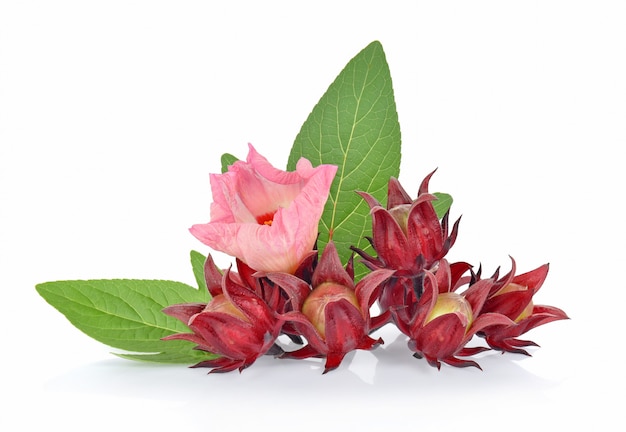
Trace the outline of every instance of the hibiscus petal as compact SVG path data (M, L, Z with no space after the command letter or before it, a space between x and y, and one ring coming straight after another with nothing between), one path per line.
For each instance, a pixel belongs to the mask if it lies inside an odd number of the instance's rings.
M232 165L227 173L211 175L211 185L214 201L211 207L211 223L194 225L189 229L195 237L212 248L238 258L254 269L260 271L282 271L293 273L313 249L317 238L319 223L337 167L333 165L321 165L314 168L307 159L299 159L295 172L287 172L276 169L251 146L247 161L239 161Z

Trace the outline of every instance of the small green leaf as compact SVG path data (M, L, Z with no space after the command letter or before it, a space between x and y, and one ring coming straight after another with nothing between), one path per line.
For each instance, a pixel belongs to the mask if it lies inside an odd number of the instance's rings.
M224 173L228 171L228 167L234 163L239 160L239 159L231 154L227 153L224 153L221 157L221 172Z
M437 200L433 201L433 206L436 213L439 218L442 218L445 214L451 207L453 201L452 196L446 193L436 192L432 194L437 197Z
M190 256L193 272L200 291L208 291L208 290L204 273L204 266L206 259L204 255L196 251L191 251Z
M76 327L90 337L109 346L134 353L161 354L156 356L145 356L141 359L156 361L173 361L185 363L197 362L212 355L200 353L193 349L195 345L186 341L162 341L163 337L176 333L189 332L188 328L180 321L163 313L163 307L179 303L208 302L209 295L206 290L199 290L179 282L160 280L108 279L110 280L77 280L48 282L36 285L36 290L45 300L60 312ZM137 354L122 354L127 358L133 358Z
M299 158L307 158L315 166L322 164L333 164L338 166L337 174L332 184L329 197L319 227L320 234L318 246L321 251L331 237L336 245L343 262L352 254L349 248L352 244L367 251L371 246L364 238L371 230L369 207L355 191L365 191L377 198L383 204L385 200L389 178L399 176L401 153L401 137L390 73L382 45L375 40L352 59L329 87L307 118L295 140L288 161L288 170L293 170ZM365 268L356 270L357 276L364 273Z

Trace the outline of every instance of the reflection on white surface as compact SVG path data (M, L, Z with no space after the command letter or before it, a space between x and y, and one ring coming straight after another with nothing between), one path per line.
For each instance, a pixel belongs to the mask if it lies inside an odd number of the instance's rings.
M516 420L507 430L516 430L520 408L542 412L552 409L552 421L556 421L554 414L560 410L551 396L551 391L563 383L565 378L548 379L537 375L524 368L523 363L534 358L511 354L488 353L477 356L483 370L442 366L441 371L429 366L426 361L413 358L406 346L404 337L392 328L382 328L381 334L388 342L371 351L351 352L337 369L322 376L323 363L322 359L286 360L263 357L241 373L207 374L207 369L194 369L178 366L151 365L112 358L72 369L47 381L43 388L49 397L48 406L53 407L66 401L81 405L77 418L103 416L98 407L106 407L114 417L103 417L97 427L116 424L115 416L126 415L124 422L153 424L192 425L204 418L210 423L229 424L233 427L254 427L275 421L295 425L304 430L326 428L330 425L370 427L406 426L410 421L425 425L443 425L443 429L461 427L469 421L504 421L511 416ZM165 410L162 415L147 419L144 415L154 416L161 409ZM75 411L71 422L77 421Z
M48 391L81 393L118 394L122 388L125 395L131 397L180 401L211 396L217 385L223 395L236 395L243 385L248 392L280 393L293 391L300 392L304 387L309 395L322 394L332 387L334 392L325 397L336 397L344 392L360 396L369 392L394 391L418 395L448 394L461 386L476 385L496 391L519 386L518 390L548 388L557 382L534 375L519 364L533 359L513 354L502 355L495 352L476 357L484 370L469 368L454 368L443 364L441 370L431 367L426 361L414 358L406 347L404 336L398 335L396 339L371 351L358 351L349 353L339 368L323 375L323 359L307 359L303 360L281 359L265 356L241 373L237 371L223 374L208 374L208 369L195 369L177 365L156 365L113 358L90 364L70 371L49 381L45 386Z

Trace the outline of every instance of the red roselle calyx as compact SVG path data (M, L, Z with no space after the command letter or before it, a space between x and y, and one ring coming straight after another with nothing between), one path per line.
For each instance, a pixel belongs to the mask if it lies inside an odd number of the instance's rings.
M302 312L309 320L318 332L321 337L325 338L326 326L326 315L325 310L328 305L338 301L345 300L357 309L361 309L359 303L353 289L331 282L326 282L318 286L308 295L303 304L302 308Z
M511 271L503 277L496 281L480 313L501 313L515 322L509 325L487 327L477 334L483 337L491 348L505 352L510 352L528 355L530 354L523 348L538 345L534 342L517 338L532 329L547 323L559 320L570 319L564 311L553 306L537 305L533 302L533 298L543 284L548 274L549 265L545 264L531 271L515 276L516 267L515 260L511 259L512 263Z
M406 303L418 300L425 271L435 271L440 260L444 258L456 240L459 220L454 224L449 234L448 219L448 212L440 221L431 202L437 198L428 192L428 185L434 170L422 182L416 199L412 200L396 178L391 178L388 183L387 206L383 207L372 195L364 192L359 193L370 207L372 220L372 237L368 238L377 256L373 256L356 247L351 247L362 259L363 264L372 270L383 269L394 270L394 274L382 287L378 300L383 317L386 315L393 319L393 315L389 315L389 310L400 307L405 307Z
M488 349L484 347L466 347L466 345L476 333L488 326L513 324L512 320L501 314L480 312L493 284L492 280L482 280L470 286L467 290L460 294L453 291L448 277L438 277L430 271L425 271L423 296L408 308L391 310L398 327L409 339L408 346L417 358L425 358L433 366L440 368L442 362L459 367L473 366L481 368L475 361L461 358L473 355ZM443 258L438 271L450 272L450 265Z
M299 359L314 357L326 357L324 373L337 368L347 353L357 349L369 350L382 343L382 339L373 339L369 335L374 329L369 310L375 300L374 296L381 284L394 273L390 270L377 270L366 276L355 285L351 262L344 268L341 263L334 243L330 241L326 246L312 276L311 283L286 273L268 273L267 277L285 290L292 302L293 310L280 315L287 324L291 324L307 341L306 345L294 351L284 353L281 357Z
M243 284L243 279L237 274L227 269L222 276L209 255L205 265L205 277L209 291L213 297L207 304L183 304L168 306L163 312L178 319L189 327L192 332L174 334L164 339L169 340L185 340L195 343L197 349L217 354L218 358L197 363L194 367L210 367L212 372L226 372L236 369L241 371L251 365L262 355L270 353L277 355L283 351L274 343L280 332L283 322L273 309L250 287Z

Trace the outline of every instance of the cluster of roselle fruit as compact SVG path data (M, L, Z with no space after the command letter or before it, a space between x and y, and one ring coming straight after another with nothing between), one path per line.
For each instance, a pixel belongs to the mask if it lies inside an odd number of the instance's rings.
M408 347L415 357L426 359L430 365L440 368L442 362L457 367L480 366L468 357L489 349L530 355L524 348L537 344L518 338L533 328L557 320L568 319L566 313L555 307L533 304L533 297L541 287L548 273L547 263L527 273L516 275L515 262L512 258L511 270L501 278L497 272L489 277L483 277L466 262L449 262L445 257L457 238L459 220L449 229L448 212L440 219L432 206L436 197L427 191L432 172L422 181L416 200L410 198L397 179L389 179L387 203L384 207L370 193L358 192L371 208L372 235L368 239L376 255L352 246L353 256L344 267L331 240L321 253L312 250L293 272L257 271L237 258L236 269L219 270L209 254L205 264L205 279L212 298L208 304L181 304L167 307L163 312L184 322L193 332L170 335L167 340L186 340L195 343L197 348L218 355L193 367L210 367L212 372L242 371L263 355L295 359L315 357L325 358L325 373L338 367L347 353L357 349L370 350L384 342L371 336L375 331L388 324L394 325L408 338ZM355 283L353 258L357 255L370 272ZM278 338L284 334L298 347L290 351L280 344ZM474 347L466 346L475 335L487 343Z

